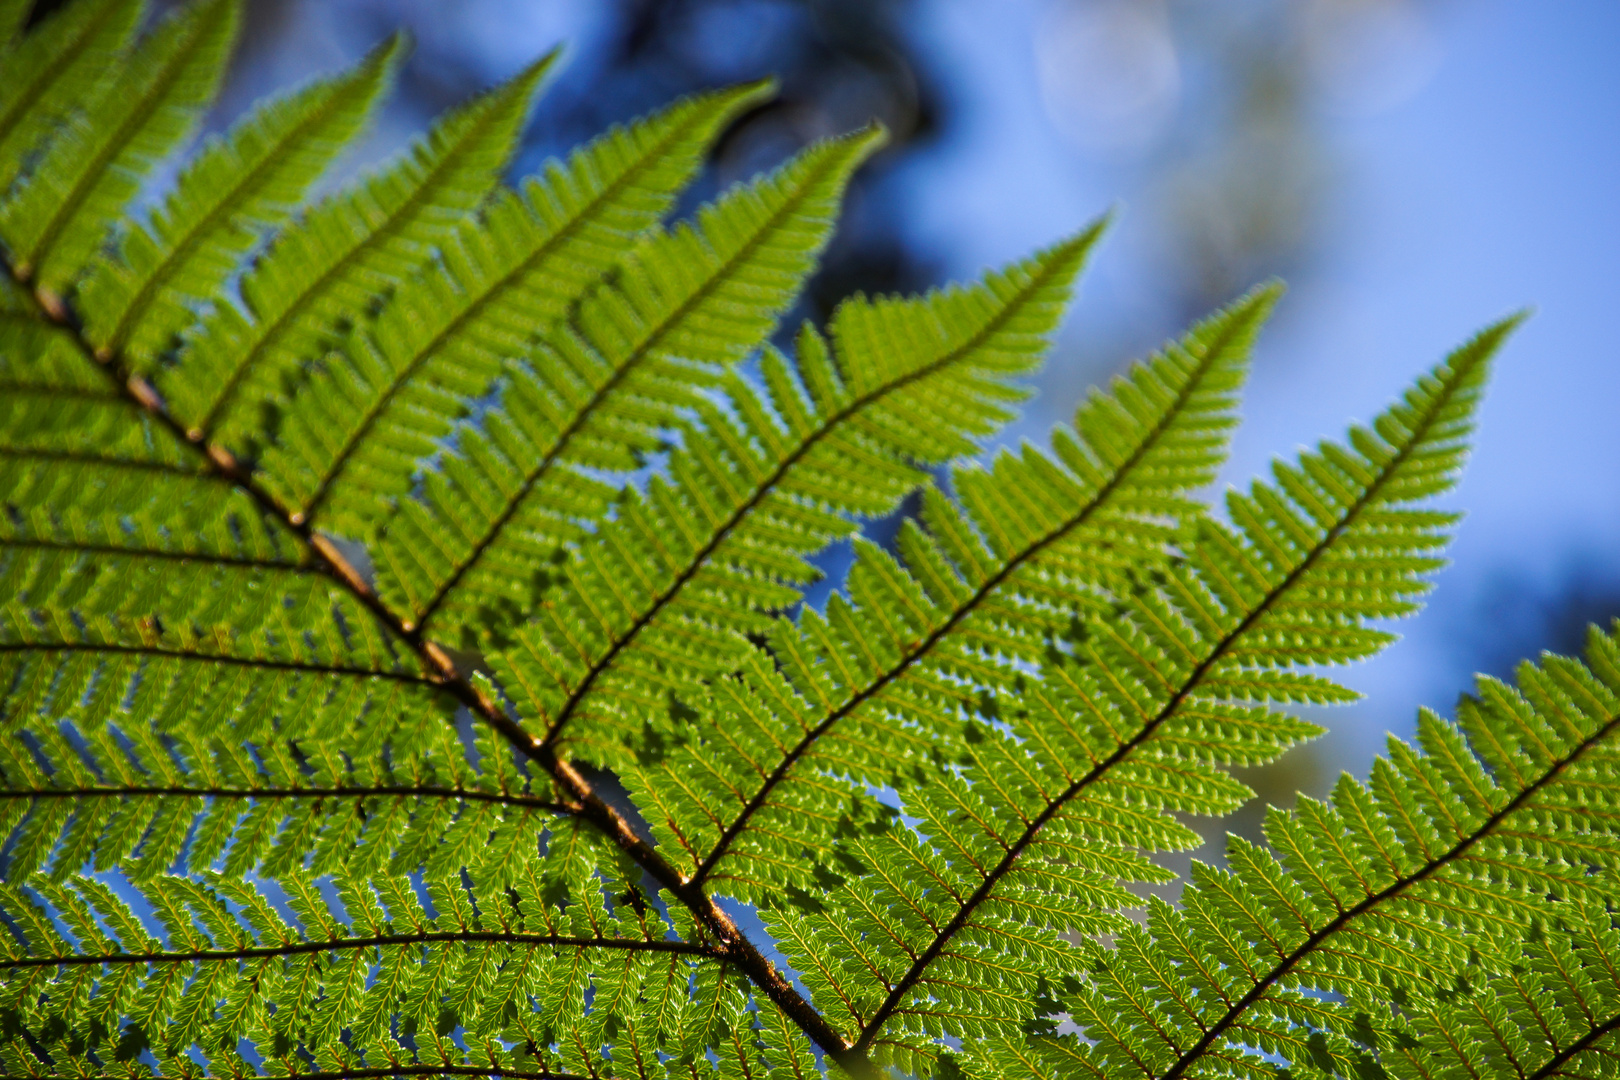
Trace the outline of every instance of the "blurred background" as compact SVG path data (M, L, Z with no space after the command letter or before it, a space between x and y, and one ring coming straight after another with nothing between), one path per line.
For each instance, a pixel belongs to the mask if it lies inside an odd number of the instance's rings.
M395 27L409 27L417 43L397 98L362 157L371 161L400 146L433 116L562 42L568 59L534 116L517 171L682 93L776 73L783 92L727 135L700 196L775 163L808 141L882 119L895 138L856 182L840 231L801 313L820 320L850 291L914 291L1020 257L1115 207L1120 215L1082 287L1029 413L1002 441L1043 440L1082 393L1201 314L1270 275L1292 286L1260 349L1228 483L1245 482L1272 458L1370 416L1415 375L1486 322L1527 304L1537 312L1502 356L1467 479L1451 503L1469 514L1427 611L1400 624L1403 642L1345 677L1367 700L1320 716L1330 735L1249 778L1262 795L1234 826L1252 832L1264 801L1288 804L1297 788L1321 794L1343 769L1362 775L1388 732L1409 734L1419 703L1447 712L1477 671L1506 676L1519 656L1578 649L1585 623L1620 615L1620 204L1620 4L1605 0L722 0L256 0L217 127L258 95L353 60ZM825 599L848 555L830 551ZM892 533L893 520L866 526L878 538Z

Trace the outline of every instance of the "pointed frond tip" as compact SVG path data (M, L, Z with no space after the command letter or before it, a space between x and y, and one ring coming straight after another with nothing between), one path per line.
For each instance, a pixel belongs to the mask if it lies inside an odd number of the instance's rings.
M900 792L904 807L928 841L850 838L843 846L866 868L848 893L833 891L808 919L788 908L772 915L770 925L796 942L788 955L829 994L846 1001L852 991L819 948L858 949L864 967L882 972L887 991L849 1018L860 1025L857 1045L913 1069L932 1059L940 1007L961 1012L963 1030L987 1033L1017 1029L1026 987L1053 969L1024 941L1067 929L1106 930L1108 913L1122 906L1117 879L1152 881L1162 876L1138 851L1186 847L1197 839L1166 812L1228 814L1253 794L1216 766L1264 763L1320 729L1266 705L1346 696L1316 679L1277 678L1284 667L1343 662L1373 654L1390 640L1363 622L1409 609L1444 537L1444 520L1410 506L1448 487L1459 462L1490 347L1467 346L1447 358L1367 427L1353 427L1346 444L1327 444L1276 470L1278 487L1260 483L1229 501L1233 526L1197 514L1179 552L1155 568L1137 563L1068 634L1070 648L1045 650L1040 679L1009 672L998 699L969 706L1002 730L958 727L961 748L941 755L964 770ZM1003 535L1018 509L1003 496L1017 484L984 489L986 533ZM900 787L904 764L877 773L839 745L833 770ZM835 945L832 927L881 913L881 934ZM859 741L901 751L900 733L872 733ZM1015 943L1029 957L1012 972L1001 954ZM876 636L869 631L853 645L872 653ZM1215 340L1243 336L1229 320ZM974 506L974 488L957 483L962 499ZM816 788L839 790L820 776ZM969 943L990 951L962 953ZM1186 351L1200 351L1196 333Z

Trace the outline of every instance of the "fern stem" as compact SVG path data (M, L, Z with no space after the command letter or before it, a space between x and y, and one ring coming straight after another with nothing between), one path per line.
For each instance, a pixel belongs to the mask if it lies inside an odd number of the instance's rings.
M686 906L718 943L716 953L739 970L824 1052L855 1078L876 1076L875 1068L862 1050L854 1050L844 1037L780 972L701 888L693 888L680 872L639 835L623 815L605 801L571 763L562 760L467 679L442 649L405 630L401 619L367 588L357 570L329 543L322 543L305 517L297 518L254 480L250 472L228 454L189 441L184 426L167 412L151 386L126 371L122 356L115 352L100 359L84 336L77 316L60 303L42 304L34 298L43 318L70 331L75 345L87 360L104 371L123 395L198 453L208 470L239 489L307 545L315 562L414 652L429 677L370 671L358 673L437 684L551 776L570 803L567 809L590 824ZM23 283L9 259L0 254L0 265L13 280ZM476 1070L465 1075L495 1075L499 1070ZM253 663L243 659L220 657L224 662ZM111 647L118 651L161 651ZM18 651L2 645L0 651Z
M1325 940L1363 914L1397 896L1436 873L1467 852L1584 754L1610 736L1620 725L1620 714L1613 716L1596 732L1575 746L1569 755L1559 760L1500 809L1484 820L1479 827L1443 854L1430 860L1421 868L1343 911L1310 935L1295 949L1281 960L1216 1022L1207 1029L1197 1044L1185 1052L1158 1080L1176 1080L1262 997ZM1590 1032L1584 1042L1620 1025L1620 1017L1608 1025ZM1544 1068L1537 1076L1552 1075ZM1579 1043L1564 1053L1572 1055Z
M623 815L604 801L572 764L562 759L503 713L483 712L483 718L549 772L579 805L579 814L602 830L611 841L634 860L663 887L679 898L723 944L724 954L814 1042L852 1075L859 1077L873 1074L864 1052L853 1052L841 1033L799 993L700 886L688 880L636 832Z
M394 945L476 943L592 948L669 953L719 958L712 947L687 942L530 934L496 931L447 931L389 935L231 949L141 953L116 953L54 957L27 957L0 961L0 970L107 965L227 962L346 950L357 950Z
M892 393L943 370L993 337L1019 310L1019 303L1040 290L1063 268L1054 260L1020 290L1015 301L1005 302L1002 310L970 339L935 362L852 401L807 436L800 443L713 534L710 540L690 559L686 567L588 671L568 697L545 738L546 745L554 745L559 733L600 676L606 672L615 659L702 568L705 562L741 522L814 447L848 419ZM1104 227L1099 223L1069 243L1084 248L1093 243ZM700 887L712 867L706 861L691 880ZM434 606L452 589L461 576L460 571L443 588L434 601ZM932 639L919 648L919 653L932 647ZM772 788L781 778L773 776ZM977 596L970 602L976 604L981 597Z
M1436 395L1420 422L1413 425L1405 445L1385 462L1375 479L1291 571L1250 610L1232 631L1225 634L1180 684L1154 716L1138 732L1059 794L1031 821L981 883L900 978L856 1039L855 1049L866 1050L881 1028L953 937L965 928L974 911L984 903L1037 837L1038 833L1064 806L1122 762L1170 719L1199 685L1205 676L1269 609L1297 583L1335 543L1392 478L1420 444L1462 378L1459 372L1446 393ZM1184 1060L1158 1080L1175 1080L1190 1059ZM1206 1047L1215 1036L1207 1033L1199 1047ZM1471 361L1478 362L1483 354L1477 351Z
M0 790L0 800L69 798L194 797L225 799L363 799L369 797L428 797L516 806L566 813L568 808L554 801L531 796L423 785L380 785L374 786L319 788L247 788L162 786L148 787L132 786L64 788L40 790Z
M832 727L901 676L925 656L1024 564L1089 520L1173 422L1198 386L1200 375L1187 379L1173 406L1164 411L1158 424L1078 513L1015 556L989 578L942 623L901 660L807 732L770 773L733 822L728 826L693 876L693 882L701 884L713 872L726 851L744 831L749 820L764 806L768 796L818 739ZM1241 328L1229 327L1225 335L1211 342L1206 352L1206 363L1213 363Z

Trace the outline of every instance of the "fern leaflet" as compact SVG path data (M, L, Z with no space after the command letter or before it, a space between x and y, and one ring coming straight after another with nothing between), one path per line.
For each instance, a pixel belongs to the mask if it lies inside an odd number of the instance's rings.
M1394 739L1367 786L1343 777L1328 804L1308 800L1292 813L1273 811L1265 826L1272 853L1234 837L1227 872L1198 865L1180 911L1155 900L1145 930L1130 929L1113 952L1091 951L1088 982L1060 1001L1089 1041L1057 1040L1048 1049L1060 1075L1180 1077L1218 1066L1232 1076L1270 1076L1272 1067L1256 1051L1312 1062L1326 1071L1354 1073L1380 1048L1415 1066L1415 1038L1441 1062L1524 1051L1507 1024L1482 1043L1455 1041L1458 1034L1530 991L1550 956L1574 969L1612 952L1613 927L1586 907L1613 884L1589 885L1586 867L1613 867L1620 856L1620 820L1608 799L1594 805L1590 793L1612 782L1620 756L1620 638L1592 630L1585 664L1557 656L1520 668L1517 689L1487 678L1452 726L1428 711L1420 719L1417 749ZM1579 1035L1600 1042L1614 1007L1589 1012ZM1579 1039L1566 1039L1547 1048L1555 1058ZM1144 994L1147 986L1163 986L1168 995Z
M558 318L585 290L581 287L618 263L633 238L660 218L719 126L757 96L758 87L688 101L622 132L612 132L576 153L569 164L523 192L498 198L479 229L468 229L447 252L442 270L428 273L389 307L372 332L359 334L302 390L318 408L293 414L263 459L266 487L311 522L330 499L327 527L363 536L388 508L384 498L408 491L416 465L451 428L443 402L483 395L500 373L502 355L529 353L533 334ZM811 195L796 189L779 193L790 205ZM722 229L737 228L739 194ZM831 185L822 200L837 190L836 171L818 178ZM801 168L788 183L815 183ZM792 234L791 225L779 221L776 239ZM614 301L604 298L600 317L608 317Z
M712 409L668 467L675 484L654 480L645 497L632 496L565 570L567 587L552 589L535 625L520 635L518 647L493 658L506 686L522 691L520 710L548 749L583 727L596 741L617 733L626 744L660 726L646 721L699 677L732 671L748 652L746 633L767 633L774 610L790 606L812 574L802 559L848 528L839 512L881 514L924 477L911 462L941 462L972 446L968 439L1005 415L996 403L1013 393L1002 381L1027 369L1053 326L1069 282L1098 234L1096 226L1042 256L994 276L979 288L930 297L920 302L851 303L840 310L832 351L812 328L800 333L798 379L780 355L767 355L762 373L771 395L763 402L747 384L733 379L727 401L740 424ZM927 425L928 410L949 400L956 408L959 426ZM790 421L784 432L772 414ZM611 741L600 750L613 761Z
M45 24L14 43L7 38L2 53L8 77L0 92L0 191L9 187L59 121L74 110L81 95L93 96L98 93L133 31L143 6L136 0L100 0L96 3L78 3L52 15ZM6 21L15 24L25 19L32 4L13 0Z
M348 311L367 308L372 297L420 271L437 247L454 237L456 223L482 203L507 163L536 87L556 58L552 52L500 88L447 116L422 140L387 167L311 209L303 221L279 234L273 247L247 271L240 289L251 317L233 305L219 305L206 316L182 352L177 367L158 382L176 416L184 419L194 440L209 437L235 451L252 451L273 432L260 429L260 409L286 404L287 382L301 379L303 364L318 355Z
M172 15L138 45L114 77L55 133L24 188L0 206L0 229L20 278L37 282L48 304L78 278L146 174L188 135L216 88L235 33L239 12L232 0L210 0Z
M646 283L631 290L610 282L579 302L577 313L542 345L532 368L510 365L502 419L492 420L487 435L465 428L460 451L428 485L425 502L409 501L378 544L382 593L413 612L412 623L431 617L469 574L469 587L528 571L580 533L572 520L602 518L614 490L577 471L582 468L632 470L639 455L654 448L681 406L699 406L698 390L760 343L774 327L775 312L791 303L831 228L828 207L853 169L873 148L878 137L870 135L821 145L753 187L738 189L699 213L697 228L679 228L648 241L626 260L626 280Z
M86 319L85 334L101 354L123 353L136 366L149 367L157 352L192 321L188 307L217 295L261 230L279 224L300 202L305 189L355 136L381 91L399 52L399 38L382 46L349 75L311 86L285 100L266 103L197 155L148 229L136 226L123 241L117 262L105 261L78 288L77 302Z

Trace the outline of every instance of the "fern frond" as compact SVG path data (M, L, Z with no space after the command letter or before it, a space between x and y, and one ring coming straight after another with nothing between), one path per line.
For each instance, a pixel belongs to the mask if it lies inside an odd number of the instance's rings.
M1435 1077L1510 1076L1533 1080L1572 1077L1610 1078L1620 1072L1620 941L1611 912L1596 904L1576 903L1538 940L1526 947L1513 966L1492 972L1469 971L1471 978L1452 993L1409 1010L1410 1019L1379 1042L1381 1068L1398 1080Z
M444 263L403 286L375 325L351 338L344 350L330 354L299 394L304 407L290 416L262 461L264 483L296 516L329 530L363 537L396 497L410 490L415 469L465 411L464 401L483 395L502 373L504 357L530 357L544 332L666 212L720 126L761 94L758 86L699 97L596 140L519 193L503 196L444 250ZM838 188L779 193L795 209L765 230L776 244L789 243L799 214L817 222L828 214L824 201ZM635 334L634 326L615 324L610 287L585 318L593 332ZM586 340L605 350L607 364L626 361L612 342ZM723 228L747 230L735 200ZM758 261L776 256L770 242L761 234ZM800 168L790 181L815 186ZM738 238L722 234L709 239L719 245Z
M1466 1026L1498 1012L1492 998L1524 992L1526 934L1531 953L1570 955L1560 924L1571 922L1596 943L1613 934L1607 913L1596 926L1585 908L1615 887L1592 879L1594 867L1610 876L1620 864L1620 636L1591 630L1585 663L1553 656L1520 667L1517 688L1482 678L1478 697L1464 700L1455 726L1426 711L1420 716L1417 748L1394 739L1366 785L1343 777L1328 804L1306 799L1294 812L1271 811L1265 827L1274 855L1233 837L1226 872L1198 864L1179 911L1155 901L1145 930L1131 929L1112 951L1089 949L1085 981L1059 1000L1087 1040L1054 1051L1068 1062L1058 1075L1173 1078L1221 1069L1227 1076L1272 1076L1274 1066L1262 1053L1347 1074L1358 1070L1370 1051L1368 1030L1391 1026L1386 1002L1394 999L1404 1017L1457 1018L1458 1027L1428 1028L1423 1051L1431 1066L1454 1052L1465 1062L1513 1047L1512 1024L1494 1030L1507 1046L1469 1040L1447 1046ZM1387 1069L1391 1053L1415 1066L1410 1036L1375 1040ZM1613 1001L1586 1020L1613 1017ZM1543 1047L1550 1057L1578 1039Z
M0 436L0 486L9 507L0 524L0 592L7 615L0 632L7 676L44 654L130 651L153 655L201 654L222 662L401 673L414 669L414 661L394 644L389 627L329 577L312 572L306 551L241 492L204 473L168 430L143 422L138 410L122 399L62 395L54 390L11 394L2 410L8 425Z
M268 568L294 569L307 561L296 536L267 517L248 495L207 475L206 464L190 447L124 395L102 369L84 355L83 345L68 331L0 303L0 497L8 511L0 517L0 543L159 556L191 555Z
M734 669L750 647L747 635L769 632L774 612L790 607L814 572L804 559L850 528L845 514L882 514L927 476L917 469L972 450L971 436L988 433L1006 415L1000 403L1018 394L1007 382L1037 363L1065 303L1072 279L1100 233L1099 224L1046 253L992 275L981 285L912 301L848 301L833 318L833 349L809 326L800 334L797 372L778 353L767 353L762 372L767 398L736 376L727 384L726 411L709 405L669 462L669 482L655 478L644 496L631 493L560 574L531 626L493 663L543 746L594 747L617 767L619 747L641 741L674 695L697 691L697 680ZM495 563L485 570L486 591L505 579L499 599L515 609L523 604L521 565Z
M533 820L555 806L529 790L525 778L493 757L475 772L450 722L456 702L426 682L360 673L282 666L227 665L201 657L127 649L37 650L16 664L17 654L0 656L0 675L12 691L0 716L9 733L0 755L0 833L17 828L7 853L7 877L19 881L49 861L53 876L117 867L137 880L223 860L224 873L276 875L309 862L315 872L386 870L394 859L442 849L445 858L476 857L487 848L476 824L508 823L508 843L538 836Z
M104 242L147 173L186 137L212 98L234 40L239 14L238 0L202 0L168 18L135 48L117 75L86 109L68 116L37 166L0 209L0 236L19 275L48 295L61 297Z
M379 591L425 631L471 638L473 618L493 600L527 599L535 574L553 563L559 543L579 537L579 521L601 518L613 489L583 474L582 469L629 470L686 408L703 410L712 422L724 425L724 418L697 393L770 334L780 310L790 304L829 231L828 207L850 172L875 145L872 136L822 146L755 189L741 189L699 213L697 230L677 229L649 243L624 263L621 279L584 299L576 316L541 348L533 365L508 364L509 384L486 431L463 430L457 454L426 480L425 500L406 500L378 541ZM688 451L673 465L675 475L691 477L695 459L706 454L712 469L748 468L723 444L723 428L694 434ZM741 410L760 408L745 388L733 378L732 403ZM736 439L770 435L732 431Z
M129 649L204 655L231 661L367 672L405 672L415 665L393 645L385 625L325 576L248 560L169 557L153 552L93 548L76 544L6 543L0 549L0 576L9 626L0 631L0 648L8 651Z
M450 114L391 164L313 207L302 221L286 229L243 278L241 292L245 310L230 304L215 306L182 349L177 366L161 375L158 384L175 416L182 420L195 440L206 437L238 453L254 452L267 435L261 411L285 403L288 384L301 378L301 365L319 355L342 319L356 320L375 302L420 271L439 246L450 241L461 221L486 199L508 162L537 87L556 61L554 50L499 88Z
M499 1062L536 1072L594 1073L606 1042L623 1048L626 1033L655 1021L669 1051L682 1049L681 1019L707 995L729 995L710 947L670 938L672 927L650 908L615 902L593 856L577 850L524 860L504 883L429 875L419 889L404 875L381 874L327 891L302 872L284 874L275 892L228 874L202 873L196 879L159 876L130 887L159 924L152 933L127 902L100 880L85 878L4 890L0 904L24 940L5 939L3 1002L14 1025L33 1034L28 1050L49 1053L56 1067L120 1056L119 1048L137 1042L167 1071L199 1051L219 1066L242 1064L242 1039L266 1060L301 1072L311 1058L327 1069L382 1067L404 1058L500 1069ZM93 1033L75 1042L55 1036L66 1019Z
M128 205L209 101L238 19L235 2L194 2L132 46L137 0L79 0L30 29L31 4L0 0L0 994L0 1073L10 1076L705 1078L917 1075L1438 1077L1613 1075L1620 981L1620 632L1592 635L1585 664L1552 656L1462 703L1456 727L1423 713L1415 748L1396 741L1369 779L1267 819L1268 850L1234 839L1225 871L1197 865L1179 908L1155 899L1138 925L1134 884L1170 878L1153 856L1197 841L1176 815L1227 813L1252 794L1225 767L1265 763L1317 729L1282 709L1354 697L1315 669L1371 655L1391 638L1373 623L1414 609L1454 518L1425 505L1459 470L1487 364L1512 319L1456 351L1373 423L1228 497L1224 523L1193 497L1221 464L1249 351L1278 291L1258 289L1090 398L1051 443L929 478L1010 416L1097 229L981 281L915 300L848 301L789 358L767 343L826 242L844 182L882 136L874 130L821 144L669 228L659 226L715 135L763 86L704 95L600 138L516 193L495 187L549 58L443 123L397 163L303 213L304 188L355 136L394 62L387 44L347 75L256 110L195 157L145 222ZM921 513L889 552L859 540L846 592L794 617L817 550L920 487Z
M0 65L5 77L0 80L0 193L8 190L57 123L98 96L140 20L145 5L139 0L79 0L56 12L19 42L11 43L9 27L1 34ZM33 6L30 0L8 0L5 21L19 28Z
M0 723L34 749L9 759L0 793L9 827L26 814L9 860L13 877L56 851L55 868L72 872L88 859L117 866L148 833L177 845L195 830L205 863L227 845L233 871L300 863L314 849L318 865L386 866L400 851L493 852L473 826L532 816L546 804L483 737L475 770L448 722L456 702L430 683L375 617L320 572L299 538L265 517L250 497L203 473L194 450L109 389L108 380L70 344L66 332L13 315L0 320L0 380L17 388L0 409L0 495L9 510L0 520L0 575L5 581L6 627L0 634ZM141 873L170 868L177 850L135 861ZM516 844L534 829L513 827L505 839ZM64 730L77 730L75 746L61 743Z
M345 76L317 82L288 97L263 103L219 138L206 145L179 178L171 194L147 226L134 226L121 241L116 258L100 261L79 286L76 298L87 338L104 357L120 352L135 370L149 370L158 353L196 317L194 307L212 301L262 232L285 221L301 201L305 190L358 133L390 81L403 41L396 35Z
M1169 515L1196 512L1184 494L1208 482L1221 459L1250 345L1276 294L1268 289L1233 306L1116 382L1112 396L1096 395L1077 413L1076 430L1054 434L1058 462L1029 450L1018 460L1004 455L995 466L1001 490L1026 500L986 521L975 504L960 511L935 491L926 492L923 518L929 533L909 527L900 539L910 570L875 548L864 544L849 580L851 603L835 595L824 617L806 611L797 628L781 622L770 631L771 654L749 660L742 680L718 680L697 706L702 719L688 746L635 781L642 807L664 844L679 853L694 881L754 902L767 902L782 888L813 890L841 876L825 858L816 858L870 811L853 809L844 776L889 785L937 755L938 740L960 738L960 709L975 705L984 687L1013 687L1020 667L1043 655L1047 636L1138 559L1162 559ZM1000 548L987 548L974 531L995 528L1014 541Z
M933 1057L941 1035L1006 1035L1028 1018L1027 1003L1042 974L1064 969L1024 943L1032 935L1054 944L1067 908L1106 912L1118 904L1117 878L1163 879L1138 851L1190 846L1197 836L1167 813L1221 814L1240 806L1250 792L1216 766L1267 762L1314 731L1314 726L1256 703L1333 700L1348 696L1331 683L1281 670L1293 664L1341 663L1369 655L1390 639L1363 622L1410 611L1448 518L1409 505L1445 490L1460 466L1488 359L1514 323L1490 329L1452 355L1367 428L1352 428L1348 447L1325 443L1294 466L1274 466L1278 487L1261 484L1227 499L1236 528L1200 519L1188 555L1124 592L1116 609L1080 623L1071 657L1054 649L1037 680L1026 680L995 704L1002 731L981 729L959 775L948 771L905 800L928 844L852 840L850 849L868 866L888 867L887 879L916 883L921 861L938 875L910 905L891 881L863 879L851 894L834 893L828 914L809 916L819 939L829 925L886 912L882 934L869 934L856 953L880 975L848 1019L860 1027L855 1046L918 1068Z
M313 571L306 551L279 525L266 521L251 498L201 471L168 430L137 422L140 413L125 401L18 392L4 407L10 424L0 439L0 486L12 511L0 520L0 591L7 616L0 632L8 672L31 655L128 651L154 655L200 654L227 663L401 673L417 669L413 658L399 649L387 624L329 577Z
M28 461L115 465L159 471L179 476L195 476L202 470L199 463L111 385L103 373L85 360L72 334L22 312L0 310L0 384L6 392L0 406L5 423L0 429L0 461L8 480L3 487L9 504L23 509L39 501L22 494L31 483L17 473ZM53 485L62 481L68 469L45 470L36 481ZM0 532L14 527L13 521L0 519ZM44 526L52 535L60 531L54 523ZM109 471L102 479L111 484L116 473ZM81 496L87 508L98 500ZM72 500L61 507L72 514ZM145 503L150 497L141 493L135 497ZM57 505L47 498L42 505Z

